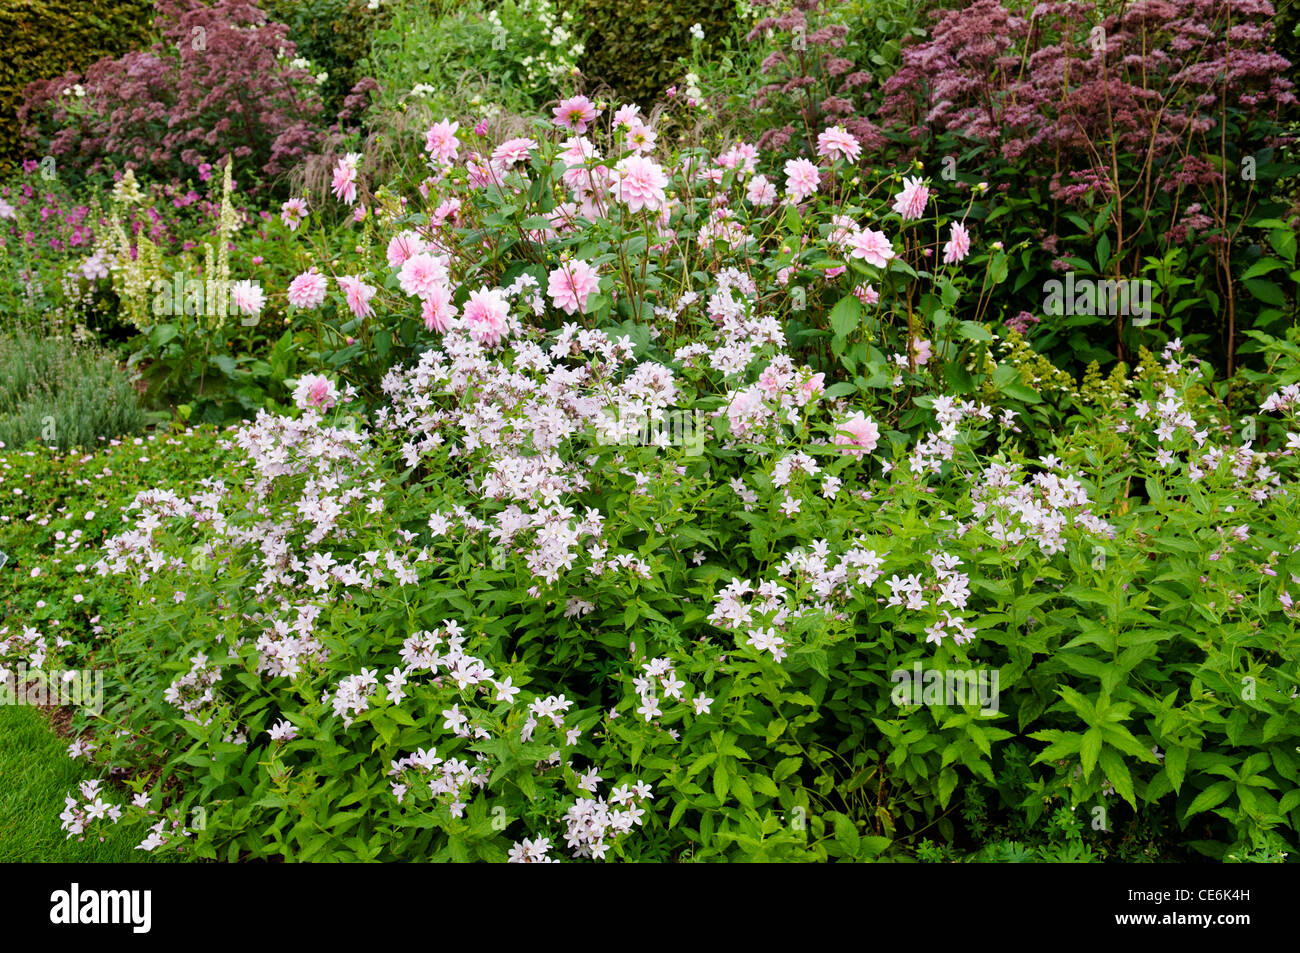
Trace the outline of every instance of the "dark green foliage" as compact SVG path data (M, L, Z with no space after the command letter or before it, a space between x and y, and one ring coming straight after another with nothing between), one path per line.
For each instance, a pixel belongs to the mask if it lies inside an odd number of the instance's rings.
M144 45L154 12L152 0L6 0L0 6L0 35L3 39L4 56L0 57L0 174L10 171L23 158L17 114L25 85L33 80L54 78L71 70L82 70L104 55L116 55Z
M339 112L348 93L370 70L369 58L371 33L391 19L389 4L381 4L378 10L370 10L365 0L262 0L261 5L271 20L287 25L290 29L289 38L296 44L298 56L309 59L315 72L326 71L329 75L321 90L327 115L332 116Z
M719 37L730 31L735 7L733 0L676 0L666 3L649 0L582 0L581 11L583 25L590 30L583 69L589 80L608 84L622 97L647 105L662 97L666 87L681 79L675 72L675 60L690 53L692 42L690 31L693 24L700 23L708 40Z

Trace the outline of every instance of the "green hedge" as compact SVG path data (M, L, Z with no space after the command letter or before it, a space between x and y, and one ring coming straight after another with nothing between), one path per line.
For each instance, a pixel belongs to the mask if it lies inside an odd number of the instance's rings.
M4 45L0 62L0 176L11 171L24 156L17 116L25 86L34 80L54 78L72 70L81 71L103 56L117 55L142 45L150 30L154 12L153 0L3 0L0 4L0 39Z
M674 61L690 53L692 42L690 31L693 24L700 23L708 40L718 38L731 30L735 13L735 0L581 0L583 26L589 30L582 70L590 80L607 83L621 96L647 106L662 97L665 87L682 81Z
M327 107L326 115L332 118L339 112L347 95L358 81L370 72L369 58L372 32L391 21L391 0L381 3L377 10L369 9L367 0L261 0L260 6L271 20L290 26L289 38L295 43L297 55L311 61L314 73L324 70L330 75L320 92Z

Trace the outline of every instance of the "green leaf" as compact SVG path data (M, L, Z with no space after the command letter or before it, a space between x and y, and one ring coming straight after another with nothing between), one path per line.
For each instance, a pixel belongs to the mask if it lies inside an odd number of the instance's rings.
M938 790L941 808L946 808L958 783L958 773L951 767L946 767L940 774L938 785Z
M833 813L835 837L836 841L844 847L847 856L854 857L859 853L861 846L861 837L853 820L843 814Z
M1243 284L1255 298L1267 304L1277 307L1283 307L1286 303L1286 295L1278 285L1270 281L1259 279L1243 280Z
M1174 746L1168 748L1165 752L1164 766L1174 793L1179 793L1185 776L1188 754L1188 749L1180 746Z
M1095 766L1102 751L1103 745L1102 733L1100 727L1092 727L1084 734L1080 750L1080 756L1085 778L1090 775Z
M847 338L849 334L859 327L861 320L861 303L856 296L849 294L840 299L830 312L829 319L830 327L837 338Z
M1184 815L1185 819L1215 807L1224 802L1235 790L1235 782L1226 780L1216 783L1206 788L1192 801Z
M1119 752L1106 746L1101 753L1101 763L1103 770L1118 794L1126 800L1132 807L1136 808L1136 804L1132 779L1128 768Z
M713 790L720 802L725 801L730 785L730 780L725 761L719 761L713 775Z

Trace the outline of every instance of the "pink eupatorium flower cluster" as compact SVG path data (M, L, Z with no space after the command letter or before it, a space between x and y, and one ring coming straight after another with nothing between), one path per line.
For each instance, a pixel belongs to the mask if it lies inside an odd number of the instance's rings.
M34 153L48 154L84 170L101 171L109 165L132 167L160 180L184 181L232 156L238 180L265 181L282 175L316 149L322 140L321 116L323 108L315 81L306 71L289 65L296 52L285 25L269 22L257 4L246 0L218 0L210 5L181 0L157 0L159 39L150 48L96 61L83 76L75 73L29 85L18 115ZM72 111L64 92L76 83L84 87L83 108Z

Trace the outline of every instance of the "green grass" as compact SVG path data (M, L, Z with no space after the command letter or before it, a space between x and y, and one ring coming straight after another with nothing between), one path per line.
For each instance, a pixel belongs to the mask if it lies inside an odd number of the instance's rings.
M111 828L103 844L93 836L80 843L60 829L59 814L63 810L65 794L74 793L79 782L95 776L66 755L67 742L55 736L45 715L30 706L1 705L0 710L0 862L50 862L79 863L152 861L154 856L133 848L144 837L142 828ZM113 800L125 801L125 796Z

